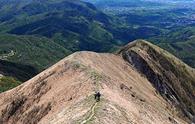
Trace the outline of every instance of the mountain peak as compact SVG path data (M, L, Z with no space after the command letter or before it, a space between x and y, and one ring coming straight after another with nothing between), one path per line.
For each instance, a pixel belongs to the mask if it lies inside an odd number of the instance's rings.
M133 51L139 53L144 52L144 51L152 55L152 54L156 54L157 53L165 57L171 61L172 61L172 64L181 65L179 66L184 66L190 70L194 70L194 69L185 64L185 63L176 57L165 50L145 40L139 39L141 40L136 40L132 42L131 42L122 48L119 52L120 53L128 52L129 51ZM153 52L155 53L152 53Z

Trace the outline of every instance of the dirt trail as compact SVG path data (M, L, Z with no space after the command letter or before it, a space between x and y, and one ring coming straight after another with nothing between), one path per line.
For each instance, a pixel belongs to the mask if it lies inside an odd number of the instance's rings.
M80 123L81 124L85 124L92 119L92 118L95 114L95 107L97 106L98 102L96 102L93 106L90 113L91 113L89 117Z

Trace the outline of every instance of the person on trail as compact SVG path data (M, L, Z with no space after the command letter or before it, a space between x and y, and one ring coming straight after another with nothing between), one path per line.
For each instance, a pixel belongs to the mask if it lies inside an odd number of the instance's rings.
M99 102L100 100L101 95L100 92L95 92L95 98L96 102Z

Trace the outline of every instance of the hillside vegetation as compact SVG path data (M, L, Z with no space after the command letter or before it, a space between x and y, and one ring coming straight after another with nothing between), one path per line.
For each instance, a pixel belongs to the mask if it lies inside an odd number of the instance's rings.
M26 81L37 74L38 74L39 71L35 68L33 66L20 64L19 63L15 63L3 60L0 60L0 75L6 76L10 76L22 82Z
M182 60L189 65L193 67L195 67L195 28L191 28L187 27L189 28L177 29L180 31L174 32L173 32L166 34L166 36L163 35L158 37L159 36L149 39L159 46L164 49L168 50L168 51L176 56Z
M13 51L13 55L12 56L8 56L5 60L11 61L12 62L24 64L33 66L35 68L39 71L40 71L46 68L55 63L67 55L71 53L63 47L53 41L43 37L27 36L20 36L5 34L1 35L0 36L0 56L6 55Z
M0 93L8 90L17 86L21 84L21 82L17 80L12 77L1 77L0 80Z
M1 35L0 36L0 74L4 75L5 77L1 79L0 92L2 92L8 90L17 86L23 82L28 80L40 72L58 61L64 57L71 53L71 52L53 41L49 39L44 37L26 36L19 36L7 34L3 34Z

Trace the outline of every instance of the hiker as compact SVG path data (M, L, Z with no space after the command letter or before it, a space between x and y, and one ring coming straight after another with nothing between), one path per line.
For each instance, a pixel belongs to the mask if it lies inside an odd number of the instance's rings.
M96 102L99 102L100 100L101 95L100 92L95 92L95 94L94 94Z

